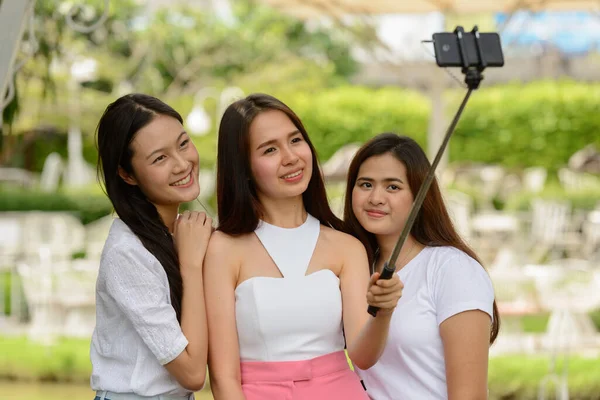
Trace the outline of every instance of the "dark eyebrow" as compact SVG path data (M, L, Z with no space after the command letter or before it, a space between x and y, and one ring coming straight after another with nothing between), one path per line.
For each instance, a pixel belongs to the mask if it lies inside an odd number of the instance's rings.
M394 182L398 182L402 184L404 184L403 180L402 180L399 178L388 177L381 180L384 182L389 183ZM372 182L376 181L372 178L368 177L361 177L357 178L357 181L363 181Z
M146 159L147 159L151 158L154 154L165 151L165 148L161 148L155 150L146 157ZM179 142L179 141L183 135L187 134L187 132L186 131L182 131L177 138L175 142Z
M273 139L262 143L256 148L257 150L262 148L273 144L277 142L277 139ZM291 137L299 133L302 133L297 129L293 131L289 133L288 132L287 138Z

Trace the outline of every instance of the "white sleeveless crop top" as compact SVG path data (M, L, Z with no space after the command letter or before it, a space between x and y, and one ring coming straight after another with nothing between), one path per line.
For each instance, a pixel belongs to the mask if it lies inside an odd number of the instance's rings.
M305 360L342 350L345 346L342 321L342 303L339 278L329 268L305 275L320 233L320 221L309 214L306 221L299 227L290 229L278 227L261 221L255 232L260 241L282 274L283 278L265 277L253 277L241 283L235 290L235 308L240 356L241 361L296 361Z

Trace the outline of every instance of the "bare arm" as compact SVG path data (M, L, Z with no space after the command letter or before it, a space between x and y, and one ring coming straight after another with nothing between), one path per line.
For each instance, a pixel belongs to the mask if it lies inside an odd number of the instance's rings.
M206 312L204 298L202 268L203 262L211 232L211 226L212 220L203 213L193 212L185 212L176 222L174 236L180 260L180 270L182 275L183 287L181 322L181 329L188 340L188 344L184 351L172 361L164 366L186 390L199 391L204 385L206 377L208 337Z
M348 236L343 239L350 242L344 244L345 261L340 276L343 305L343 316L348 354L353 363L361 369L367 369L375 364L383 352L387 339L392 313L402 292L402 285L397 275L388 281L378 281L379 273L375 273L369 280L368 263L365 249L359 241ZM368 303L381 308L376 317L370 316L367 312ZM369 302L365 301L365 291L368 287Z
M481 310L472 310L460 313L448 318L440 324L440 334L443 342L449 400L484 400L488 398L487 382L490 327L490 316Z
M205 262L204 279L210 343L208 360L210 372L211 389L215 400L244 400L241 384L240 361L235 314L235 289L239 264L232 252L232 239L220 232L216 232L210 242Z

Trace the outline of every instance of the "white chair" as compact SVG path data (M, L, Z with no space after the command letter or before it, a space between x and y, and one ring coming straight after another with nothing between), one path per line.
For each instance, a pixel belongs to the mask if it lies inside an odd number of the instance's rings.
M523 188L527 191L533 193L538 193L542 191L545 185L547 177L547 172L546 168L542 167L531 167L525 169L523 173Z
M95 324L95 288L99 264L99 260L83 259L78 259L72 261L69 269L56 274L56 291L57 301L61 308L63 320L62 331L62 335L68 337L88 337L92 334Z
M41 212L33 211L24 214L23 219L23 234L22 238L23 242L27 244L24 249L25 260L35 264L39 256L38 251L39 247L45 247L50 249L52 259L59 260L70 260L73 254L84 250L85 236L85 230L79 219L67 212Z
M23 248L22 235L22 229L20 213L12 213L8 212L0 214L0 271L4 268L11 268L15 263L19 257Z
M448 190L444 196L446 205L451 218L454 225L459 234L466 240L468 241L472 236L471 216L473 211L473 201L471 197L461 192L453 190Z
M109 215L85 225L85 248L86 258L93 259L99 259L101 254L111 226L115 218L113 215Z

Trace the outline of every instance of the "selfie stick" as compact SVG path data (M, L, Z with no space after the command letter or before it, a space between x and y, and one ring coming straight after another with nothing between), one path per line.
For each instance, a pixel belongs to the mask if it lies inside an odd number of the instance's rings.
M396 269L396 262L400 252L411 230L432 181L435 175L435 171L440 161L460 117L473 90L477 89L483 77L480 73L486 68L487 64L484 58L479 39L479 32L476 25L471 32L474 34L476 48L480 62L478 66L470 66L466 47L464 41L464 29L459 25L454 31L458 40L458 46L462 62L462 73L465 74L465 82L468 86L468 90L462 102L447 131L434 160L424 181L421 186L417 195L414 201L409 215L399 238L388 261L385 262L379 279L390 279L393 275ZM375 317L379 308L372 306L368 306L368 313Z

